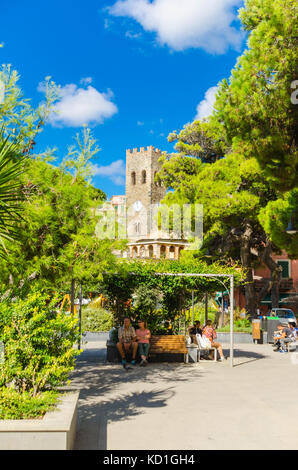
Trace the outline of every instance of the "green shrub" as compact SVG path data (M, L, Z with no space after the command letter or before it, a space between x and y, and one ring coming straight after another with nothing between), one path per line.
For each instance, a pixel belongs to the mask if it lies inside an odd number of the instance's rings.
M79 352L72 347L78 340L78 334L77 319L71 315L67 316L64 312L59 312L56 308L57 299L50 300L50 295L37 291L30 293L25 300L9 301L0 303L0 341L3 341L5 349L4 363L0 364L0 387L12 387L21 393L28 391L34 398L41 391L49 387L55 387L63 384L67 379L69 372L74 368L75 358Z
M233 325L233 330L236 332L251 333L252 331L252 327L250 321L246 318L242 319L238 318L239 319L234 320ZM222 332L229 332L230 330L230 325L228 321L225 326L217 330L217 331Z
M48 411L54 409L58 401L59 393L52 390L43 392L34 397L28 392L19 393L19 392L11 388L2 387L0 390L0 419L29 419L40 418Z
M82 331L97 332L109 331L113 325L113 315L108 311L103 308L99 307L87 307L82 309Z

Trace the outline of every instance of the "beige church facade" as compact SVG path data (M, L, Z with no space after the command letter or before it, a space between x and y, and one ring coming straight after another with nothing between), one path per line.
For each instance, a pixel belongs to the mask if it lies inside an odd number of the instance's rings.
M182 250L188 246L188 241L178 237L175 234L156 226L156 212L160 206L160 202L166 196L166 188L161 184L155 181L156 174L160 169L159 159L161 155L161 151L151 146L144 148L145 147L126 150L126 195L112 196L111 203L117 212L120 206L126 204L127 216L127 236L129 241L127 255L131 258L148 258L157 259L161 258L178 259Z

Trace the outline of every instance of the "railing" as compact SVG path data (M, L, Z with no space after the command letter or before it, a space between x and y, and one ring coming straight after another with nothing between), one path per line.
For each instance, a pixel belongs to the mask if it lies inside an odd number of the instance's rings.
M288 278L286 279L281 279L280 284L280 291L284 291L291 290L293 289L294 283L292 278ZM255 280L254 283L257 290L261 290L270 279L271 278L264 278L260 280Z

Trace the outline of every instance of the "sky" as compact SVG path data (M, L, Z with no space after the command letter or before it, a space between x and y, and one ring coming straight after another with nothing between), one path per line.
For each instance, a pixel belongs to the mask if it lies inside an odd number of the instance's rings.
M243 2L239 0L52 0L0 0L0 41L4 47L0 48L0 64L10 64L20 75L19 84L26 98L30 98L32 106L36 107L44 98L44 79L49 76L61 87L60 97L56 105L56 113L51 115L43 131L38 137L35 150L39 152L56 147L57 163L66 155L68 146L73 144L75 135L86 125L91 128L101 150L93 161L95 174L93 184L104 191L108 197L125 193L125 149L152 145L162 150L173 152L173 144L167 142L167 135L175 130L181 130L185 124L206 117L211 113L217 86L222 79L229 77L238 57L246 46L246 38L237 19L237 11Z

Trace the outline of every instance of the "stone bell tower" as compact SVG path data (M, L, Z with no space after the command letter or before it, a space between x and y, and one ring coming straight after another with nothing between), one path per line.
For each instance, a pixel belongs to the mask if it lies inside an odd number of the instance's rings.
M146 149L143 147L139 149L127 150L126 155L126 203L128 211L128 232L129 238L136 240L139 238L150 237L150 212L152 204L157 204L166 196L166 190L164 186L154 181L156 173L160 170L161 165L158 161L161 155L161 151L150 146Z
M157 204L165 197L166 191L164 187L154 181L156 173L160 170L161 166L158 161L161 155L161 151L150 146L146 149L142 146L139 151L136 147L132 152L129 148L126 152L126 199L127 207L129 207L137 201L141 203L144 207L149 208L150 204Z
M153 258L157 259L163 257L175 259L179 258L181 250L187 246L187 241L175 238L173 235L164 234L155 227L153 229L154 209L152 212L152 205L158 205L166 195L166 188L162 185L154 181L156 173L162 168L159 159L161 155L161 151L149 145L146 150L144 147L126 150L126 197L127 219L127 233L129 241L128 245L130 257Z

